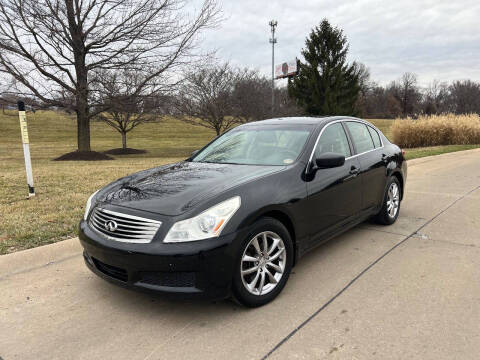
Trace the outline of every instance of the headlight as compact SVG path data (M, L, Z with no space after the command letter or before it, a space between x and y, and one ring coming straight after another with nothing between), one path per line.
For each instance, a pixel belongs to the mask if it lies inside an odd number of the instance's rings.
M218 237L227 223L241 205L241 200L239 196L236 196L220 203L208 209L195 217L177 222L170 229L164 240L165 243L169 243L195 241L213 237Z
M89 214L92 203L92 200L96 194L97 194L99 190L98 190L92 194L88 199L86 204L84 216L84 220L86 221Z

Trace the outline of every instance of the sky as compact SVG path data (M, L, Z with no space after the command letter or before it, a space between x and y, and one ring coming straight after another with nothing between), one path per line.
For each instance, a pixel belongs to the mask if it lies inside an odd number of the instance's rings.
M204 33L201 47L207 51L216 50L217 58L222 61L228 61L235 65L257 69L269 77L271 73L271 52L269 20L278 20L275 54L277 64L299 57L307 36L313 27L317 26L326 17L332 25L342 28L350 44L348 60L364 63L370 70L372 80L384 85L399 78L406 71L417 74L419 85L426 86L435 79L448 82L453 80L470 79L480 82L480 1L462 0L358 0L354 1L330 0L317 1L313 0L276 0L218 0L223 10L224 19L217 28Z

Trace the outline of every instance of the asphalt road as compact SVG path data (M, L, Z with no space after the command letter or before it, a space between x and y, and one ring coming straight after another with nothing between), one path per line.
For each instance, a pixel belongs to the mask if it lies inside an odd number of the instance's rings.
M397 224L387 227L365 223L311 252L297 265L284 291L273 303L258 309L244 309L229 301L216 303L187 301L172 301L115 287L91 274L84 265L79 244L76 239L0 257L0 357L4 359L258 359L479 359L480 350L480 150L473 150L410 161L406 194Z

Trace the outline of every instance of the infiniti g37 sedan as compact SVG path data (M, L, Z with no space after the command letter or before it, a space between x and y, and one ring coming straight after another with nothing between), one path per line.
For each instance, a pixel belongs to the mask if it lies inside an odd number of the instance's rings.
M238 302L251 307L260 306L274 299L283 289L296 262L309 250L369 218L386 225L392 224L398 217L407 174L407 166L401 149L392 143L373 125L360 119L347 117L305 118L272 119L240 125L218 137L184 161L139 172L116 181L99 190L88 199L79 234L87 266L102 278L126 287L186 296L200 296L217 299L233 296Z

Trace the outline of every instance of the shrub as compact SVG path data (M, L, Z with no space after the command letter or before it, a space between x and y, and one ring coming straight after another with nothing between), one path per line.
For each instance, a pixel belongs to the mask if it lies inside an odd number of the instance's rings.
M421 116L417 119L396 119L392 126L392 134L394 143L402 147L408 148L417 147L460 144L458 145L471 144L480 144L480 117L476 114L462 115L446 114L444 115Z

